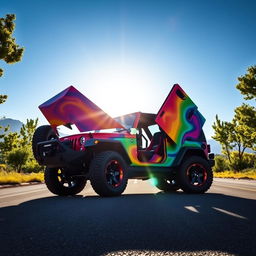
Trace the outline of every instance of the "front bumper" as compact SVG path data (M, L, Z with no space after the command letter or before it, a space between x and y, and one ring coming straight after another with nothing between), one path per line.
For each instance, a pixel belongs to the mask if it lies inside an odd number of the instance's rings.
M53 139L55 140L52 140L41 142L37 144L37 156L36 158L39 164L42 165L53 168L54 167L70 167L75 168L73 167L79 168L83 167L83 166L85 162L87 152L83 151L76 151L72 149L72 145L70 141L61 142L57 139Z

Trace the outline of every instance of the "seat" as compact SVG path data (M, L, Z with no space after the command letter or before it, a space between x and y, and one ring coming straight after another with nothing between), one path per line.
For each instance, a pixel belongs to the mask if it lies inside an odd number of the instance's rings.
M154 134L150 142L150 145L144 150L139 150L138 153L138 159L143 162L158 162L163 158L164 154L164 137L162 132L158 132Z

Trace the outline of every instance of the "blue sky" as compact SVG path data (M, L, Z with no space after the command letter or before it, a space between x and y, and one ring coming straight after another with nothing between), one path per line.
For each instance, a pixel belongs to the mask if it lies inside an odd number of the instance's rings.
M157 112L174 83L179 83L197 105L207 120L204 129L208 139L213 133L211 126L217 113L224 120L231 120L234 108L243 102L242 96L235 88L237 77L244 74L248 66L256 64L256 1L216 0L192 1L123 1L85 1L56 1L0 0L0 16L10 13L16 13L16 25L15 36L18 44L26 48L22 62L12 65L0 64L5 71L4 77L0 78L0 92L9 96L8 101L0 106L0 115L24 121L28 118L39 118L41 124L47 123L37 107L45 101L70 85L73 85L105 111L113 116L136 111Z

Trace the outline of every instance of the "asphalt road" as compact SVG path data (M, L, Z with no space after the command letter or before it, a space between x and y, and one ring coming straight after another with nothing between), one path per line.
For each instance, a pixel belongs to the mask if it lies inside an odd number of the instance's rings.
M163 193L154 187L147 181L141 181L131 180L125 192L122 196L114 198L101 198L95 194L89 184L80 195L73 197L61 197L55 196L48 192L45 185L37 185L0 189L0 255L34 255L68 255L154 255L247 255L252 256L256 255L256 181L239 181L215 179L212 188L204 195L189 195L179 191L175 193Z

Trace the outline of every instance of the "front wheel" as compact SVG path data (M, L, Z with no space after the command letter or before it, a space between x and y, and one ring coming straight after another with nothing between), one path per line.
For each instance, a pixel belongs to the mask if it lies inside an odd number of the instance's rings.
M45 182L48 189L54 194L62 196L74 195L77 194L83 190L86 184L87 180L83 177L74 177L66 176L64 171L60 168L46 168L44 174Z
M212 183L213 179L213 173L209 164L207 160L201 157L197 156L193 156L191 157L186 159L181 165L179 170L177 174L178 181L181 188L184 192L191 193L203 193L207 191L210 187Z
M126 165L121 155L116 152L112 151L104 151L106 152L101 152L96 155L92 161L90 167L90 181L93 188L95 192L101 196L117 196L122 194L125 189L127 185L128 178L127 177Z

